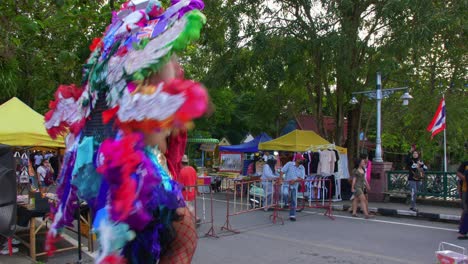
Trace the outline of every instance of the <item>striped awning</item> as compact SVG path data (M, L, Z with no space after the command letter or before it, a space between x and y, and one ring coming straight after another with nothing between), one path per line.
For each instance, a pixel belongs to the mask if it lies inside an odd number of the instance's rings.
M197 143L214 144L218 144L219 142L219 140L214 138L188 138L187 141L189 143Z

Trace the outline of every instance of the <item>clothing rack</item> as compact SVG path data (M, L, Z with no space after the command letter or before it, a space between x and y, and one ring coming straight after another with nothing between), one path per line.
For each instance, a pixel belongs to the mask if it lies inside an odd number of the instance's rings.
M336 150L336 145L334 144L323 144L321 145L312 145L305 151L311 151L315 152L321 150L329 149L332 150Z
M334 187L334 192L332 193L333 201L341 201L341 186L340 179L336 176L339 174L339 170L338 173L334 173L334 183L335 189ZM333 143L330 144L312 145L305 151L310 152L317 152L325 150L333 150L337 151L336 147L337 146ZM330 176L333 174L328 175L312 174L309 175L309 177L311 176L313 177L320 176L325 177ZM325 194L325 188L322 188L322 198ZM328 192L332 190L326 190Z

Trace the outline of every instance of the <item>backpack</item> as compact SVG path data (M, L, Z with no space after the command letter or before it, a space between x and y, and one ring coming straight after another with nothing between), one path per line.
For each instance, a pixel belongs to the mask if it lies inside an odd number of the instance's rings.
M44 183L47 187L48 186L52 184L53 184L53 174L51 170L47 169L47 172L44 178Z

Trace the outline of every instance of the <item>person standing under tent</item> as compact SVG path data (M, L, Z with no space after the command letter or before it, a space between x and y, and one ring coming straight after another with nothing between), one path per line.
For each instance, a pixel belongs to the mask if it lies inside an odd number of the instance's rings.
M467 183L468 177L468 161L464 161L460 166L457 171L457 174L456 174L459 179L461 183L461 195L462 209L463 209L460 221L458 239L468 239L467 232L468 234L468 181Z
M54 182L56 182L58 176L59 170L59 157L57 153L53 154L52 155L49 159L50 164L54 171Z
M296 206L297 194L299 183L299 181L304 180L305 176L305 169L301 162L305 159L300 153L296 153L294 157L294 161L291 161L285 164L280 173L280 179L282 179L285 174L283 188L283 195L286 204L289 199L290 201L290 210L289 217L291 221L296 221Z
M41 164L44 158L41 152L39 150L34 156L34 169L37 170L37 169Z
M421 181L427 168L423 161L420 160L420 155L418 151L416 151L414 145L412 148L412 154L411 152L412 157L408 156L407 159L407 164L409 171L408 182L411 192L411 205L410 210L415 211L413 212L418 212L416 205L417 192L421 185Z
M44 159L43 159L40 166L37 169L37 173L39 180L39 187L41 192L43 193L47 192L48 188L53 182L53 175L54 171L50 164L48 160Z
M48 152L44 155L44 159L50 160L50 159L54 154L50 151L46 151Z
M262 164L263 168L261 177L263 190L264 190L264 197L263 202L264 210L267 211L272 204L273 188L273 183L275 179L277 179L278 176L274 174L274 168L276 161L275 159L268 158L266 162L262 158L260 161Z
M268 160L273 160L271 159L275 160L275 156L270 154L270 152L269 151L265 151L263 157L262 157L265 162L268 162Z
M352 206L353 212L352 210L352 215L357 218L357 204L359 199L361 205L361 209L364 213L366 219L371 218L368 212L367 207L367 201L366 197L364 193L364 188L368 188L366 189L370 191L370 187L365 179L365 173L366 163L365 159L361 158L356 161L354 170L353 171L353 177L351 190L354 196Z

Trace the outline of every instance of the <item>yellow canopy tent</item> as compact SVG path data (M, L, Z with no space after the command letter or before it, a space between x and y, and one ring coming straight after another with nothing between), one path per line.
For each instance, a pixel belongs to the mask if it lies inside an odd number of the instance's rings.
M2 124L0 128L0 143L12 146L24 146L39 147L60 148L64 148L65 146L63 137L60 137L56 140L51 139L44 126L44 117L32 109L27 105L14 96L13 98L1 105L0 106L0 123Z
M304 152L308 150L313 146L322 145L330 145L331 143L314 132L313 131L299 130L294 130L294 131L270 141L264 142L259 144L259 150L274 150L283 151L300 152ZM346 148L336 146L335 148L341 153L345 153L347 152Z

